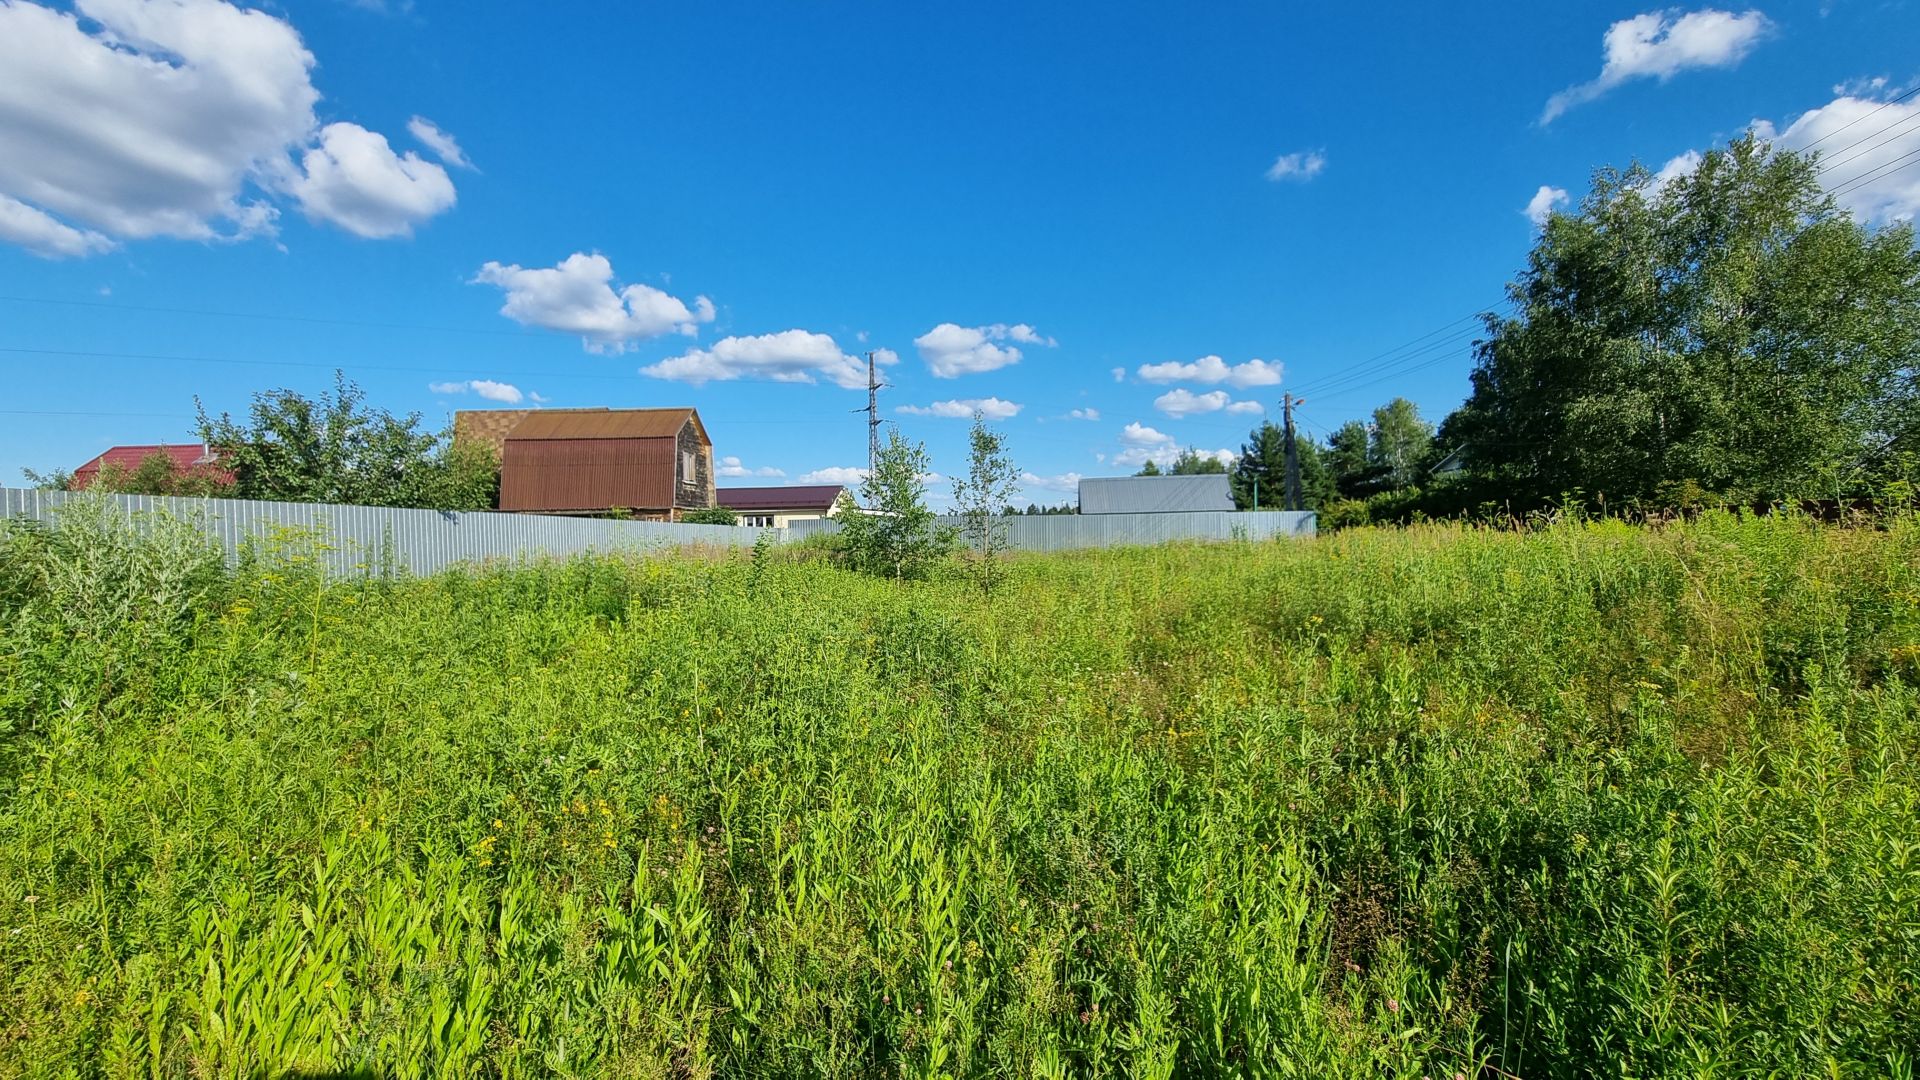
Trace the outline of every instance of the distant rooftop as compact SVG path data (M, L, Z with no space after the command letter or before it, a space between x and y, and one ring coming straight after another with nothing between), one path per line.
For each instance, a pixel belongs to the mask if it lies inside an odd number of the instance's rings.
M1080 514L1143 513L1166 513L1208 511L1231 511L1235 509L1228 476L1224 474L1171 476L1094 478L1082 479L1079 485Z
M807 510L828 511L835 505L844 489L842 485L798 485L786 486L720 488L716 490L716 504L727 509L739 511Z

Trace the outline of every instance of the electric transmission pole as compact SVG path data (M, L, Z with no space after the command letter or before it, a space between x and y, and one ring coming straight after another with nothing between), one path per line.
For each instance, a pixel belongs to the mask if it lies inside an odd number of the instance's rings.
M877 378L874 351L868 351L866 355L868 370L868 403L864 408L851 411L866 413L869 430L869 454L868 475L871 476L876 468L879 451L879 428L882 421L879 415L877 405L877 391L882 387Z
M1305 399L1296 399L1289 393L1283 396L1284 446L1285 480L1283 510L1301 510L1302 496L1299 461L1294 419L1294 407Z

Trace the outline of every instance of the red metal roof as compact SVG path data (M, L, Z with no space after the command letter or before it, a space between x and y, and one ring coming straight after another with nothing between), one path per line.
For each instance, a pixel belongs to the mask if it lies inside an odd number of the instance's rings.
M73 486L76 490L83 489L96 478L103 468L110 465L132 472L146 459L156 454L163 454L172 459L177 469L187 471L198 469L208 471L223 483L231 483L234 479L231 472L217 467L217 457L209 453L204 444L181 445L155 444L117 446L110 448L73 471Z
M727 509L739 511L803 510L830 510L844 490L842 485L803 485L791 486L721 488L716 491L716 504Z

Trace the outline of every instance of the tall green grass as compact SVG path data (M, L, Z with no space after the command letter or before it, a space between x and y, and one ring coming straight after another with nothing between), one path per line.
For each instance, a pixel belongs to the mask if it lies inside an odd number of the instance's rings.
M991 602L954 580L896 587L795 556L579 561L325 585L295 546L225 573L183 526L138 538L111 515L82 513L57 529L0 539L0 1074L38 1076L1344 1076L1912 1076L1920 1011L1920 525L1839 531L1801 520L1715 516L1658 530L1580 523L1525 534L1433 526L1276 545L1184 546L1021 559Z

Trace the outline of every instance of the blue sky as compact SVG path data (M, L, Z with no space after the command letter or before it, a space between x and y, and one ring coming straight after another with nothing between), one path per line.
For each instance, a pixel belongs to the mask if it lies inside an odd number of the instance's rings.
M1320 434L1401 394L1437 421L1466 394L1472 312L1499 303L1534 234L1527 212L1579 199L1597 165L1673 167L1759 122L1783 143L1863 154L1831 176L1844 202L1877 221L1920 210L1920 170L1897 167L1920 143L1920 96L1892 103L1920 77L1920 15L1911 4L1838 1L1713 9L1614 4L1362 5L610 5L603 8L322 2L244 9L213 0L87 0L76 7L0 1L0 458L0 477L79 464L112 443L190 441L193 400L236 411L260 388L324 389L339 365L380 405L443 423L454 410L511 398L557 406L698 406L736 485L844 477L865 462L859 370L866 349L885 350L883 410L949 474L962 467L968 402L995 408L1036 501L1063 499L1073 476L1126 472L1179 446L1231 451L1285 390L1303 394L1302 422Z

